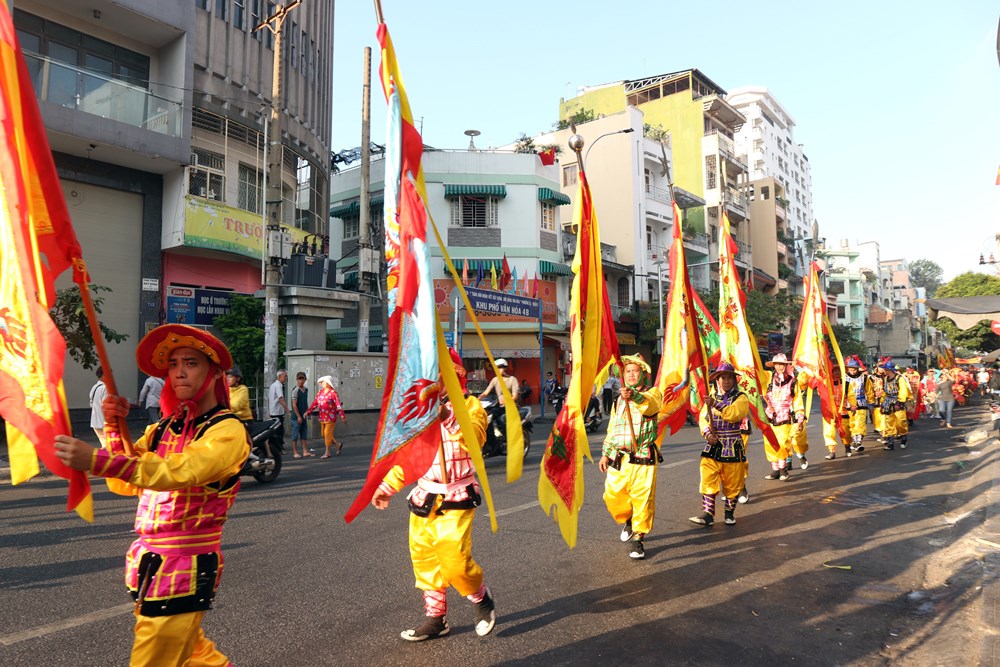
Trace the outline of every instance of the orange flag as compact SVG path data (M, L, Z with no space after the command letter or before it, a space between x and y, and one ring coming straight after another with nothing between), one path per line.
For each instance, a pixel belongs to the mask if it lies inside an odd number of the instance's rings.
M659 434L661 438L668 425L672 434L684 425L686 415L689 411L697 415L708 394L709 386L708 358L698 325L683 243L680 212L675 202L673 206L674 220L672 245L669 251L669 274L670 284L667 302L668 317L664 332L663 351L656 377L656 385L661 391L664 397L659 416Z
M55 455L53 444L56 435L71 433L62 384L65 343L47 312L55 297L54 279L82 255L71 224L24 59L18 46L9 11L0 12L0 122L3 128L0 143L0 414L6 421L12 481L15 485L39 473L39 457L51 472L70 481L67 508L74 510L83 518L92 522L93 505L87 474L65 467ZM86 286L86 273L80 268L75 278Z
M553 425L543 455L538 490L540 503L544 511L556 520L565 541L572 549L576 543L579 510L583 502L583 457L591 458L583 416L596 380L614 362L620 358L603 272L598 224L585 174L582 168L579 172L579 193L574 211L574 222L578 240L572 269L575 276L571 287L570 332L572 355L572 374L565 402Z

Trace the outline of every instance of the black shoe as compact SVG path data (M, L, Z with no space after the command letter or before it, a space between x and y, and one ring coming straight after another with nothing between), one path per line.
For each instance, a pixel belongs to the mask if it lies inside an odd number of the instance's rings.
M725 510L725 514L724 523L727 525L735 525L736 522L734 514L734 510Z
M779 470L779 475L778 479L781 481L786 481L789 477L789 472L787 468L783 468Z
M780 476L780 474L778 470L773 470L770 474L764 477L765 480L778 480Z
M885 450L889 451L894 450L894 443L890 441L882 448Z
M704 512L697 516L688 518L690 522L701 525L705 527L711 527L714 523L714 516L708 512Z
M448 635L450 628L444 616L438 617L426 617L423 623L418 627L402 631L400 635L402 639L413 642L423 641L435 637Z
M630 542L629 557L634 560L639 560L644 559L645 555L643 542L640 540L633 540Z
M859 445L855 447L854 448L854 452L857 453L861 453L865 451L865 447L863 445Z
M476 604L476 620L475 631L478 636L482 637L486 636L492 632L495 626L496 621L495 602L490 589L487 588L483 600Z
M744 486L739 494L737 498L737 502L741 504L746 504L749 500L749 494L745 486Z
M625 523L620 534L620 541L627 542L633 538L634 532L632 528L631 519L628 519Z

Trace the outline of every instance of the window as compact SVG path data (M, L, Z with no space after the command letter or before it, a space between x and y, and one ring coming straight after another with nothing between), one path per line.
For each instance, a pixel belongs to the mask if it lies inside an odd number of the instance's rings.
M262 19L261 14L261 4L263 0L251 0L251 5L250 24L248 27L251 31L258 25L259 25ZM260 40L261 31L270 32L265 28L253 32L254 39Z
M233 5L233 25L240 30L245 30L245 13L246 0L234 0Z
M845 293L845 287L844 282L840 281L830 281L828 289L828 294L836 295L840 295Z
M494 197L468 196L456 197L450 200L450 211L451 225L458 227L477 228L496 227L498 223L498 199Z
M653 233L651 225L646 225L646 246L647 250L652 250L653 244Z
M348 217L343 218L343 237L345 240L350 239L355 239L359 237L360 217L356 215L353 215Z
M840 320L846 319L846 307L844 306L838 306L837 309L837 318Z
M578 165L574 164L563 167L563 186L575 185L578 181Z
M247 211L258 214L262 213L261 191L262 179L262 171L244 164L240 164L238 178L238 207Z
M308 56L308 40L306 32L302 31L301 33L300 50L301 55L299 68L302 75L307 76Z
M617 287L618 305L622 308L627 308L630 303L630 296L629 281L627 277L623 277L618 280Z
M547 202L541 202L541 217L540 226L542 230L549 231L555 231L555 205Z
M216 0L216 6L215 13L216 17L226 21L227 18L227 11L228 5L230 0Z
M198 149L193 149L191 163L188 176L189 182L188 190L189 194L217 201L224 201L224 185L225 179L224 174L225 158L221 155Z
M289 59L291 67L297 67L297 40L298 30L296 24L292 22L289 37Z
M271 30L267 28L262 29L265 33L265 46L269 49L273 49L273 34ZM265 18L269 18L274 15L276 11L276 7L274 2L267 2L267 14Z
M195 2L196 8L206 10L207 12L208 6L208 0L195 0Z
M770 197L770 186L761 186L761 200L768 200Z

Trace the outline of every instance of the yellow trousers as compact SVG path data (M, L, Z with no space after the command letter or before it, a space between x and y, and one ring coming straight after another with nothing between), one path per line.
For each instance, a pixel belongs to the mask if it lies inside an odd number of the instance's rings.
M655 515L655 504L657 473L658 465L635 465L629 462L626 454L621 465L621 470L608 467L604 495L605 505L617 524L623 524L631 518L633 532L647 535L651 531Z
M859 409L850 415L849 422L849 429L852 436L859 436L863 439L867 434L867 429L868 411Z
M231 665L227 657L217 650L213 642L206 637L201 627L201 622L205 612L201 611L168 616L152 617L140 615L136 610L135 636L129 665L133 667L225 667Z
M788 458L792 450L791 439L793 426L789 423L776 426L771 426L777 440L779 447L778 451L774 449L765 437L763 444L767 461L774 462L784 460ZM707 459L702 457L703 461Z
M799 428L797 425L791 425L792 432L790 449L790 453L794 453L798 455L805 455L809 448L809 445L806 430L806 424L804 421Z
M823 435L825 444L828 450L832 452L835 451L839 440L841 439L837 431L836 425L836 421L830 421L823 419ZM845 445L849 445L849 443L844 443Z
M452 585L463 597L478 592L483 581L483 569L472 559L472 525L475 509L462 510L448 510L439 515L433 511L429 517L419 517L410 513L409 540L411 560L418 589L430 591L442 590Z
M908 422L905 410L901 410L883 416L884 426L884 435L887 437L898 437L908 435Z
M722 463L706 457L700 457L700 481L699 492L703 495L714 496L719 493L729 499L736 499L745 484L747 464L743 462Z
M882 433L885 427L885 419L880 408L872 408L873 418L873 424L874 428L877 432Z
M323 422L320 422L322 436L326 447L330 447L335 441L334 435L335 431L336 421Z

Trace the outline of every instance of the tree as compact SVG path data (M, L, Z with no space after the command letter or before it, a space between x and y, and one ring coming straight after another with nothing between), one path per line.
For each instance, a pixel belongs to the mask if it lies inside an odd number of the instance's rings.
M1000 348L1000 338L991 331L989 319L985 319L961 332L950 318L939 318L933 321L933 326L943 333L956 348L960 347L987 352ZM956 298L972 296L1000 296L1000 277L974 272L965 272L937 289L935 298Z
M262 299L246 295L235 295L230 298L230 313L216 317L213 326L229 349L236 366L240 368L245 384L257 387L262 381L264 361L264 303ZM284 355L286 347L284 318L279 318L279 358Z
M831 324L834 336L844 358L854 355L864 358L866 354L866 348L863 342L858 340L854 335L853 329L846 325L842 324ZM829 335L827 335L828 345L829 347Z
M928 259L917 259L909 264L909 271L911 284L915 287L921 287L926 289L926 294L928 298L933 298L942 284L943 271L937 263Z
M755 335L789 330L787 322L797 318L801 310L801 299L793 296L786 290L780 290L776 295L770 295L760 290L755 289L746 292L746 303L745 312L748 325ZM706 306L717 316L719 293L717 288L707 292L698 292Z
M515 143L514 152L517 153L537 153L537 149L532 137L527 136L524 132L520 136Z
M566 119L557 121L553 126L556 130L568 129L571 124L580 125L595 119L595 112L591 109L584 108L577 111L568 118Z
M55 304L50 311L50 315L66 342L67 351L73 360L87 370L95 369L100 364L79 288L75 286L58 290ZM104 299L99 293L113 291L108 287L91 283L90 287L94 308L97 314L101 314ZM128 334L121 334L110 328L102 322L99 325L106 342L122 343L128 338Z

